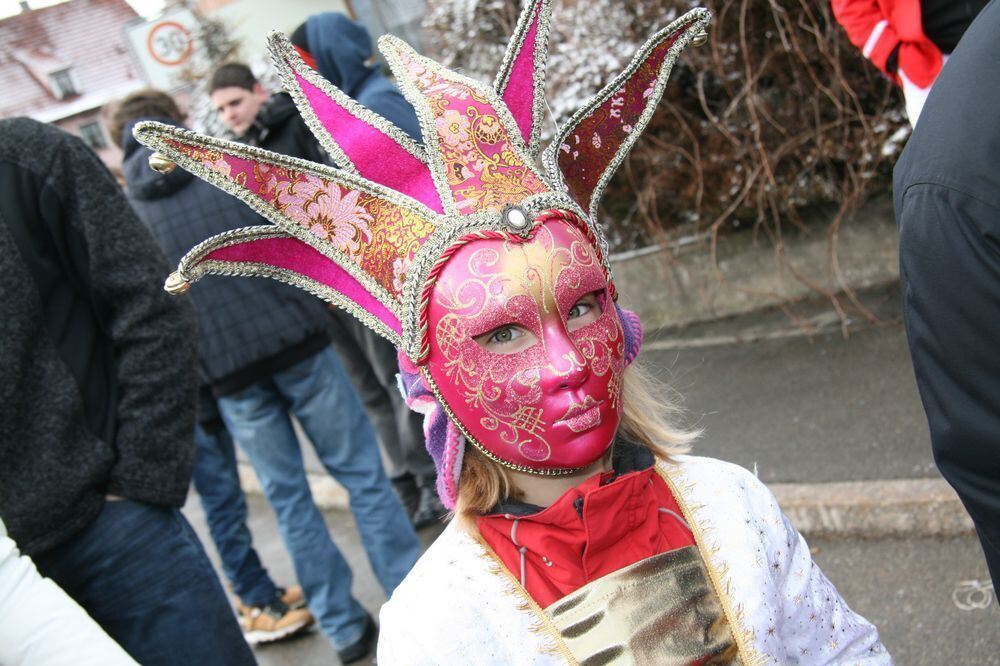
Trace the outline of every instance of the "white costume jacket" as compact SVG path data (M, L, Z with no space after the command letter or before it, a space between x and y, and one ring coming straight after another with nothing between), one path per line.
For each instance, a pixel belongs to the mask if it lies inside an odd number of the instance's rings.
M738 466L708 458L677 456L674 463L659 463L659 467L693 531L711 583L720 600L743 664L892 664L874 626L852 611L812 560L806 542L785 517L771 492L752 474ZM480 538L453 522L425 553L382 610L378 660L384 664L557 664L576 663L551 621Z

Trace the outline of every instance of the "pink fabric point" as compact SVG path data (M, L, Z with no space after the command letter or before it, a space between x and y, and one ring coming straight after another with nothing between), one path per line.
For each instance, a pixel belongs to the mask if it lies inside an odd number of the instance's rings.
M363 309L376 317L397 334L401 334L401 325L395 315L371 294L351 275L333 261L309 245L295 238L272 238L247 241L216 250L206 255L205 260L256 263L287 270L313 280L329 287L348 298Z
M512 66L508 81L501 97L516 121L526 144L530 141L534 120L535 89L534 88L535 52L537 40L538 22L543 2L538 2L530 27Z
M509 128L500 120L498 112L484 97L482 89L467 82L451 78L453 73L431 67L401 51L400 56L411 82L426 99L427 104L433 112L441 159L445 167L445 176L458 210L464 214L500 210L506 205L520 202L529 195L547 191L547 187L514 148L510 131L520 132L520 128Z
M634 73L626 80L621 88L612 94L580 121L573 131L566 136L559 152L558 165L573 198L587 211L590 207L593 193L600 179L624 144L633 132L634 126L648 105L658 102L660 98L652 99L651 95L667 53L688 26L683 26L668 35L652 49Z
M341 105L318 88L296 73L295 78L310 105L335 142L345 153L362 177L398 191L419 201L439 214L443 213L443 207L434 185L428 166L401 147L397 141L377 128L351 114Z

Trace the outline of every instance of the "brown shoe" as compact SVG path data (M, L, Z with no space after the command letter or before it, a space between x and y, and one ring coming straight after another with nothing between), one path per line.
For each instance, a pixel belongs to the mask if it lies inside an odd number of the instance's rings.
M276 598L286 605L291 609L298 609L306 607L306 600L301 586L296 585L287 588L279 587L276 588ZM248 610L248 608L239 597L235 597L235 606L242 626L243 621L243 616Z
M314 623L314 618L308 610L302 609L293 609L281 601L277 599L263 607L242 606L240 621L247 642L253 645L278 641L291 637L305 630Z
M306 607L306 600L301 586L296 585L285 588L277 588L278 598L291 609L298 609Z

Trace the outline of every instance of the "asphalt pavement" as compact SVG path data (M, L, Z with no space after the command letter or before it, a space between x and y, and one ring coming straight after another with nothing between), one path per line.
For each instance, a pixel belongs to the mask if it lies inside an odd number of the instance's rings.
M805 328L777 310L681 330L653 333L646 341L640 360L680 395L689 422L704 429L704 435L695 445L695 453L724 459L757 471L764 482L805 483L936 477L925 416L918 395L900 315L897 285L861 294L864 303L880 320L872 325L859 316L853 317L845 338L838 319L823 300L797 305L795 314L811 327Z

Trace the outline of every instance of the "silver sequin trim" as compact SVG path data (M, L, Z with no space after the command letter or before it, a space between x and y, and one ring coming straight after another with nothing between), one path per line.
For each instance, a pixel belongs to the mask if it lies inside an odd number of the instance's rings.
M272 31L268 36L268 47L274 64L284 88L291 96L304 120L323 147L339 166L354 173L358 171L356 166L336 142L321 121L296 80L296 73L327 95L356 118L376 128L394 140L403 149L425 164L427 160L424 148L389 120L361 105L333 85L314 70L305 64L286 36L279 31Z
M589 218L596 224L598 207L608 183L616 172L632 147L647 126L664 91L674 63L682 51L697 33L707 29L712 17L711 12L703 8L697 8L688 12L658 32L645 42L625 69L570 118L561 132L556 136L543 155L544 168L565 187L558 164L559 147L581 122L592 114L597 108L618 91L634 73L657 45L676 32L683 31L669 50L660 68L655 87L637 121L633 123L633 129L619 148L599 179L591 195Z

